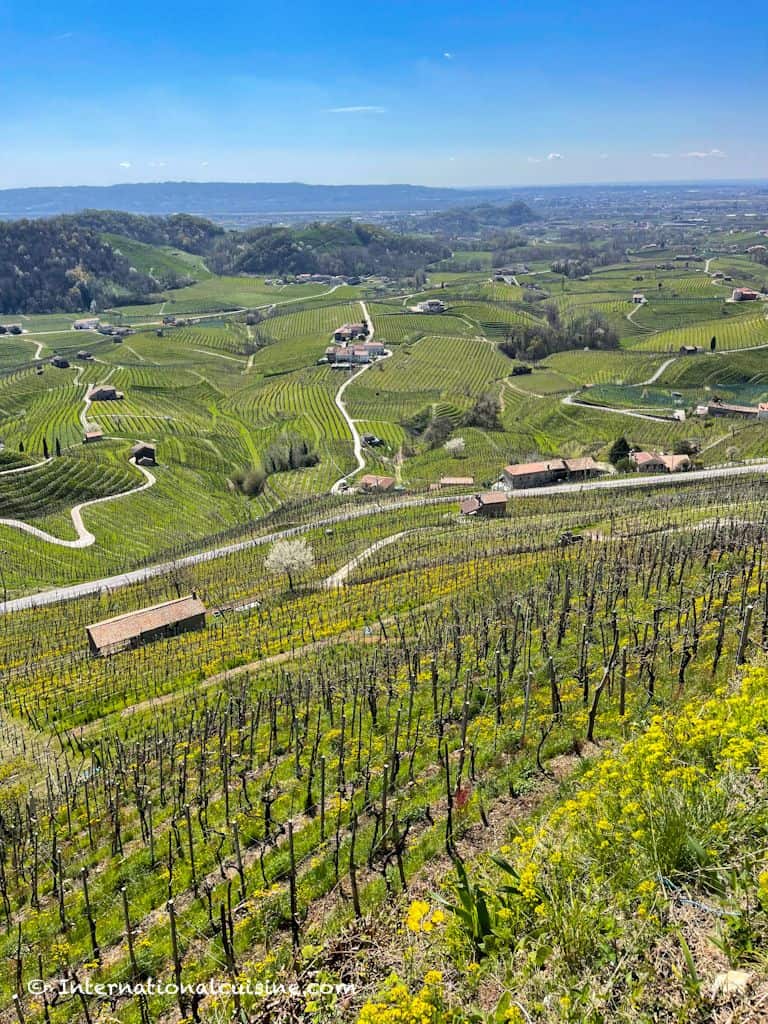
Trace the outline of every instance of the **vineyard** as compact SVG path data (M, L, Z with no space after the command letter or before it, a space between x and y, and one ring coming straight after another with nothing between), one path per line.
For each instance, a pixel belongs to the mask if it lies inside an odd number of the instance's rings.
M513 285L491 280L492 253L464 250L406 283L375 279L340 288L214 276L194 257L126 241L128 256L146 271L196 270L197 283L108 315L137 329L122 340L70 329L67 316L24 317L25 334L0 337L0 519L0 572L0 744L0 1023L5 1024L272 1024L481 1024L637 1024L636 1006L659 1024L715 1020L710 995L717 973L748 970L763 993L768 910L764 860L766 732L768 423L755 419L663 418L714 396L755 403L768 395L763 304L729 304L702 266L663 268L644 256L570 276L535 258ZM492 488L509 462L592 455L608 471L600 483L511 494L497 519L459 513L460 498ZM195 628L94 657L85 631L91 624L192 594L206 607ZM527 364L500 351L518 324L541 328L558 312L566 320L598 312L616 332L617 348L564 350ZM644 481L606 463L621 436L633 447L662 453L689 446L706 473ZM368 315L387 356L343 371L321 361L336 327ZM357 488L363 473L391 477L389 490L367 495ZM135 443L155 445L157 466L132 464ZM445 301L445 313L417 315L408 308L430 297ZM91 401L96 384L114 387L123 397ZM747 282L749 266L735 256L722 263ZM167 315L200 314L181 326L161 323ZM680 355L685 345L706 347L706 355ZM262 992L227 990L246 980ZM443 476L473 481L441 487ZM650 302L632 306L638 287Z
M493 947L462 918L437 913L436 887L450 904L465 880L478 900L483 844L506 850L506 823L535 810L557 771L565 789L558 821L566 828L569 799L584 801L612 762L596 759L596 775L578 778L577 763L623 740L651 743L659 713L683 730L690 703L720 693L738 665L757 656L768 632L768 593L760 566L768 526L761 515L767 483L748 479L742 485L698 485L657 494L519 499L515 517L487 524L462 522L439 505L378 512L330 528L304 526L316 563L293 590L264 574L265 544L105 594L8 616L0 638L4 669L4 840L0 892L5 960L4 1001L31 1021L96 1020L103 1007L98 997L29 997L27 979L72 977L106 984L164 977L192 985L236 978L328 981L331 992L308 1008L302 995L291 996L290 1012L329 1022L340 1012L333 984L353 983L350 1020L387 994L387 977L398 972L408 993L407 948L414 951L418 985L439 956L443 972L434 997L454 1005L461 964L475 963L477 998L495 975L488 951L513 951L503 909L522 915L536 903L547 921L561 910L526 831L513 852L521 894L500 889L490 922ZM88 657L85 624L175 595L179 587L199 593L213 611L204 630L99 659ZM267 1022L286 1005L244 995L219 1004L182 993L111 997L110 1014L115 1021L209 1020L216 1012ZM322 580L356 554L395 531L404 535L361 562L342 590L323 590ZM559 969L596 955L586 930ZM563 528L587 533L586 549L557 546ZM684 862L664 861L671 885L684 885ZM376 943L380 955L364 964L352 952L361 943ZM656 885L642 897L655 907L675 896ZM654 877L654 860L636 867L636 884ZM407 946L386 922L406 921ZM560 958L553 950L538 961L554 969ZM608 871L608 853L594 867Z

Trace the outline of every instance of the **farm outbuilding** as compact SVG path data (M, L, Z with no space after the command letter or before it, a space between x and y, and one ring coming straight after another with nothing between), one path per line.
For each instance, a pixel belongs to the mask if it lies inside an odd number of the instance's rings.
M85 432L83 440L84 443L90 443L102 440L104 436L102 431L100 430L90 430Z
M115 401L122 400L124 396L123 392L117 390L114 386L102 384L93 386L88 393L88 400L92 402L101 401Z
M138 443L131 448L132 458L137 465L156 465L156 449L155 445L147 443Z
M461 502L459 507L462 515L497 518L506 516L506 506L507 498L505 493L500 491L493 491L475 495Z
M121 615L87 626L86 631L92 655L104 656L154 640L204 628L206 620L206 608L202 601L193 593L187 596Z
M56 355L50 361L52 366L58 368L69 368L70 364L66 358L62 356Z
M439 483L439 488L450 487L471 487L474 483L474 478L469 476L464 477L456 476L445 476L440 478Z

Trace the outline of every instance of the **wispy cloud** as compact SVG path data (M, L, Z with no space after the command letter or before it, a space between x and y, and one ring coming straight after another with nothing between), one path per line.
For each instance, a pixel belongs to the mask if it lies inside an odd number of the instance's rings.
M132 166L131 162L127 161L123 161L118 165L122 168L128 169Z
M547 161L557 161L562 160L565 158L562 154L555 152L550 152L547 157Z
M665 160L670 158L670 154L665 152L656 152L651 154L652 158L656 159Z
M454 58L454 54L452 52L446 51L442 53L442 55L444 59L448 60L452 60Z
M532 156L528 156L527 161L532 164L537 164L542 162L540 158Z
M726 158L726 154L721 150L717 148L713 148L707 151L691 151L683 154L684 158L705 159L711 158L720 159Z
M209 162L207 161L202 161L200 165L202 167L207 167L209 166Z
M354 105L348 106L330 108L326 111L329 113L338 114L377 113L385 113L387 108L376 105Z
M153 160L149 162L149 167L154 168L161 168L166 166L166 160Z

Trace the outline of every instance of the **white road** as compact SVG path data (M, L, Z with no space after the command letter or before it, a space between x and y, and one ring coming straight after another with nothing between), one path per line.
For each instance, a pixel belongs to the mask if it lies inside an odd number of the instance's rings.
M91 546L95 541L95 537L85 526L82 519L82 511L88 508L144 491L156 483L156 477L144 467L133 463L146 479L144 483L130 490L94 499L78 504L71 509L70 513L75 530L78 536L76 540L69 541L60 539L49 533L20 520L9 518L0 518L0 526L5 526L21 530L37 538L61 547L80 549Z
M52 461L53 456L49 456L47 459L45 458L37 462L17 468L8 470L0 471L0 476L13 475L40 469L48 463Z
M334 401L350 430L353 441L353 452L356 463L355 469L338 480L331 486L331 494L339 494L350 478L365 468L366 464L362 449L362 440L355 422L349 414L343 400L343 395L347 387L375 363L369 363L362 366L361 369L347 377L337 390ZM374 332L374 325L366 305L361 299L359 304L368 327L368 341L373 340ZM385 351L384 355L376 363L392 355L391 351Z
M184 567L200 564L240 551L272 543L277 540L299 535L319 527L325 527L371 515L371 506L367 504L313 522L205 550L173 561L164 562L112 576L52 589L14 599L0 604L0 613L9 613L101 593L144 581ZM584 483L568 483L539 488L520 489L511 493L510 500L518 498L547 498L553 494L574 493L605 489L610 490L672 486L721 478L768 473L768 458L750 464L718 467L685 473L656 476L640 475L626 478ZM425 505L456 504L466 495L426 497L420 495L396 499L390 502L379 501L378 507L381 512Z
M662 375L669 366L675 362L678 357L671 357L661 364L653 374L647 380L637 383L636 388L655 383Z
M626 409L616 408L584 401L579 401L575 393L566 396L561 400L562 404L589 409L657 422L667 422L672 419L668 416L657 416Z

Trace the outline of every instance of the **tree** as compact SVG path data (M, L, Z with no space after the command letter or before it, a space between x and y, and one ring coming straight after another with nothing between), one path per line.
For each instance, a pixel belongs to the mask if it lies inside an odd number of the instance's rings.
M716 336L712 336L710 343L710 351L715 353L717 341Z
M297 574L308 571L313 568L315 561L313 549L309 543L303 539L295 540L279 540L273 544L265 561L265 571L272 575L286 574L290 591L294 589L294 579Z
M465 452L465 440L461 436L447 441L444 445L445 452L455 458L460 457Z
M61 456L61 445L58 436L55 440L55 446L56 456L59 457Z
M427 446L432 449L438 448L447 441L453 428L453 422L447 417L443 416L439 416L432 419L424 433L422 439Z
M699 450L699 446L696 442L689 439L679 439L674 446L674 454L691 456L697 454Z
M466 425L479 427L489 430L501 430L500 418L501 406L498 398L492 392L485 392L478 395L473 407L466 415L464 421Z
M609 451L608 458L611 464L616 465L623 460L628 458L630 451L630 447L625 437L622 436L613 443Z
M47 441L44 436L42 444L44 458L46 459L49 457L49 453Z

